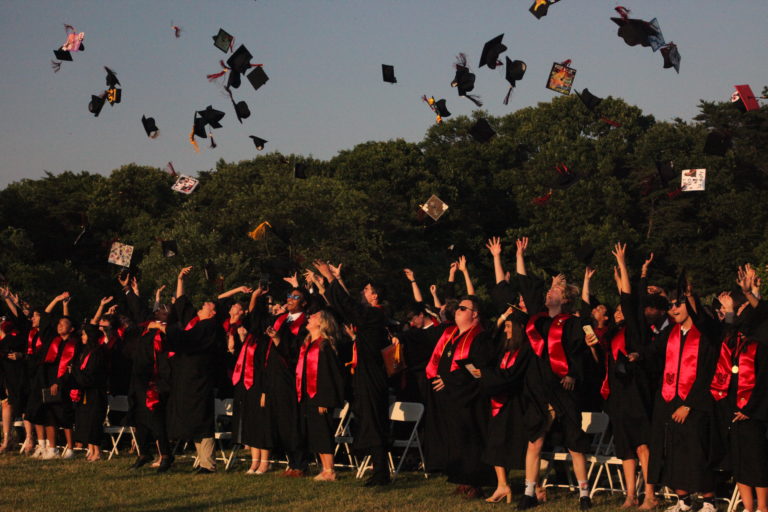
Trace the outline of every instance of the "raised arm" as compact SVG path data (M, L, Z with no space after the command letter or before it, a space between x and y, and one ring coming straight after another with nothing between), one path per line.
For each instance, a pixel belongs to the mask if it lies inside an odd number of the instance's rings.
M739 267L738 272L737 282L752 308L757 308L759 300L754 291L755 286L755 282L757 278L755 270L750 264L747 264L743 267Z
M185 290L184 281L185 277L190 273L193 267L189 266L181 269L178 275L177 279L177 283L175 297L177 299L185 294Z
M475 290L473 284L471 280L466 261L466 257L462 255L459 258L458 263L458 267L464 276L467 294L467 295L475 296Z
M527 275L524 256L527 248L529 239L526 237L516 240L516 273L520 275Z
M438 295L437 286L438 285L433 284L431 285L430 286L430 292L432 296L435 308L439 309L443 306Z
M58 303L68 299L70 295L69 292L63 292L52 300L45 309L45 313L50 314Z
M501 260L502 246L500 241L500 237L492 237L486 242L486 247L491 254L493 259L495 280L496 284L500 283L505 280L505 272Z
M622 245L619 241L614 247L612 253L616 259L619 272L620 281L619 282L619 289L620 293L627 294L631 293L631 286L625 258L626 244Z
M96 312L90 322L91 325L98 325L99 321L103 315L104 311L104 307L113 300L113 296L108 296L110 297L105 297L100 300L99 306Z
M19 318L18 301L18 297L14 297L11 292L9 288L2 288L2 295L7 306L10 312L15 318Z
M582 303L590 305L590 293L591 295L590 285L591 279L597 270L588 266L585 269L585 271L581 294Z
M246 286L241 286L222 293L216 297L220 300L230 297L239 293L252 293L252 289Z

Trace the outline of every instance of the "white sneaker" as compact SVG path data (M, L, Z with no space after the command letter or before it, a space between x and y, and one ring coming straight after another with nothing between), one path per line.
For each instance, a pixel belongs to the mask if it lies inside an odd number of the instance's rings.
M676 504L672 506L665 509L665 512L686 512L691 510L691 507L684 504L682 500L678 500ZM715 510L713 509L705 512L712 512Z
M59 455L59 450L55 447L50 447L46 449L41 458L44 460L49 460L57 458Z
M33 453L30 458L41 459L44 453L45 449L43 445L39 444L37 444Z
M61 456L62 459L71 459L75 457L75 455L74 451L70 448L65 448L62 453Z
M698 510L701 512L716 512L716 508L713 504L706 502L704 502L702 507Z

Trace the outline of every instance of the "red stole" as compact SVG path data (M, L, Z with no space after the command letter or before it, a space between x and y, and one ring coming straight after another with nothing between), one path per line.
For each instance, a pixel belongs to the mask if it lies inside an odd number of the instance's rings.
M248 390L253 386L255 365L254 362L254 354L258 344L252 334L248 334L241 348L239 356L232 374L232 382L233 386L240 382L242 376L244 387Z
M710 388L713 398L718 401L727 396L733 374L732 367L738 367L738 373L736 373L737 383L736 406L741 410L749 401L756 382L755 365L755 357L758 343L746 339L742 334L738 332L736 348L732 351L727 342L723 342L714 377ZM738 354L738 364L733 366L733 353ZM746 343L746 348L742 349Z
M79 402L82 398L82 394L81 390L77 389L70 389L70 399L74 402ZM91 352L87 353L81 362L80 369L81 371L86 368L91 354Z
M552 320L548 333L547 344L550 366L554 374L561 378L565 377L568 373L569 367L562 344L563 329L566 322L572 315L562 313L555 316ZM526 328L526 332L532 347L537 356L540 358L543 352L544 342L543 338L536 328L535 324L538 319L548 317L548 312L541 312L531 317L528 322Z
M36 328L31 328L28 334L27 351L27 355L33 355L36 350L43 344L38 335L40 329ZM34 340L37 339L37 342Z
M460 369L456 361L468 358L473 340L484 330L480 324L474 326L464 333L460 334L457 326L448 327L437 342L425 371L427 379L432 379L436 377L438 372L439 362L448 344L455 345L457 339L463 338L452 355L452 363L450 369L451 372Z
M696 379L700 335L698 330L693 324L686 336L681 359L680 345L682 337L680 324L676 324L672 329L668 338L666 352L663 383L661 392L662 398L667 402L672 401L676 395L685 401Z
M508 395L498 395L491 398L491 414L495 417L499 412L503 406L508 402ZM518 349L513 352L507 351L501 361L500 366L501 369L507 369L511 367L515 364L517 357L521 349Z
M184 330L187 331L191 330L200 320L199 316L195 315L197 316L193 317L185 327Z
M610 340L610 350L614 361L617 361L620 352L626 356L626 341L625 337L626 333L626 328L622 327L614 337ZM605 375L600 392L604 400L607 399L610 394L608 363L608 358L606 355L605 362Z
M153 372L152 376L147 384L147 389L145 395L145 405L150 411L154 411L155 407L160 403L159 391L158 387L159 371L158 355L163 351L163 332L157 329L153 338ZM144 335L149 331L145 330Z
M298 335L301 328L307 321L306 315L302 312L299 316L294 319L289 325L289 329L294 336ZM273 329L278 333L288 317L289 313L285 313L277 318L273 325ZM267 366L273 343L271 341L267 347L264 363L265 368ZM356 349L353 345L353 351Z
M319 338L311 342L306 342L302 345L296 370L296 389L298 402L301 402L302 396L302 387L303 377L306 364L306 381L307 395L313 399L317 392L317 388L318 366L320 350L320 343L324 338Z
M76 341L70 337L65 343L59 363L57 374L57 378L61 378L64 374L68 365L74 356L76 345ZM52 340L43 362L48 363L54 363L59 353L60 346L63 340L60 335Z

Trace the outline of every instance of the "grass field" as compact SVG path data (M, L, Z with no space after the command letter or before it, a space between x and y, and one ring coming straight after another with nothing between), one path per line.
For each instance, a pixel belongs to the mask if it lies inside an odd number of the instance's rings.
M513 497L513 504L489 504L479 500L470 501L450 494L454 487L440 475L425 479L422 473L403 472L391 486L372 489L364 488L351 472L339 472L340 481L331 483L315 482L310 478L288 479L281 477L282 467L263 476L245 475L246 465L242 463L227 472L220 471L212 475L191 475L191 458L180 458L168 474L157 475L153 469L126 470L134 458L127 456L118 456L109 461L87 463L81 451L75 460L40 461L14 454L0 456L0 511L114 511L131 510L154 511L194 511L201 510L224 511L437 511L441 512L466 511L514 510L519 494ZM563 490L550 490L548 502L534 510L548 512L579 510L576 495ZM621 502L619 495L599 494L595 496L595 511L617 511ZM519 475L513 481L513 492L521 492L521 479Z

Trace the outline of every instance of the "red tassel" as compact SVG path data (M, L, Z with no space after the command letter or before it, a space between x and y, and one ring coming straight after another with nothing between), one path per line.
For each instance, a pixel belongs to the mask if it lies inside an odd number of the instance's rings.
M508 105L509 100L514 87L510 86L504 98L503 103L504 105Z
M227 73L227 70L225 70L220 72L212 74L206 75L206 77L209 81L213 81L223 76Z
M251 67L263 67L263 64L250 64Z
M538 205L542 205L549 201L553 193L552 189L550 189L548 193L543 196L538 197L533 199L531 203Z
M65 23L64 25L65 29L65 32L69 33L69 31L74 32L75 32L75 28L71 25Z
M600 119L603 122L614 127L620 127L623 125L622 124L616 121L614 121L603 116L601 116Z
M669 199L673 199L679 196L682 192L682 188L678 188L674 190L667 193L667 195Z
M632 12L628 9L622 6L616 6L615 9L621 17L621 18L625 20L628 19L629 13Z
M173 165L172 162L168 162L167 167L166 165L166 170L172 177L176 177L178 175L177 174Z
M571 63L571 59L568 59L560 63L563 66L568 67Z

